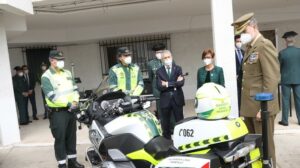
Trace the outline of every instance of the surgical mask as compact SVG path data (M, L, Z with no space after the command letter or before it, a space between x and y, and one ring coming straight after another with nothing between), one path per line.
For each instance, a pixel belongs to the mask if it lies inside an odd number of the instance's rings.
M172 59L168 59L164 61L164 64L167 66L171 66L172 64Z
M64 67L64 61L60 61L62 60L58 61L57 62L57 66L59 69L63 69Z
M249 33L242 33L240 38L241 40L241 42L242 44L246 44L252 41L253 38L252 37Z
M22 77L24 75L23 72L19 72L18 75L18 76Z
M132 63L132 57L130 56L128 56L124 58L124 63L128 65Z
M204 64L207 65L208 65L212 63L212 59L210 58L207 58L203 59Z
M160 60L161 60L162 56L162 53L156 53L156 58Z
M241 42L237 42L236 44L236 48L240 49L242 47L242 43Z
M42 66L41 68L42 70L46 70L48 68L46 66Z

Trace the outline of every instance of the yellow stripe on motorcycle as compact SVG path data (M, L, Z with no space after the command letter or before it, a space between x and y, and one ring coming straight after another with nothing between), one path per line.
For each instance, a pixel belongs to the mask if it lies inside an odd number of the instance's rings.
M251 162L253 160L257 160L255 159L261 158L261 153L259 149L260 148L257 148L253 150L250 152L250 158ZM256 161L251 164L251 168L262 168L262 164L261 159L260 159Z
M228 141L228 136L226 135L222 136L209 139L199 141L184 145L178 147L180 148L177 148L181 151L184 151L185 150L194 148L203 146L207 146L211 144L219 143L223 142Z
M153 165L157 165L159 161L155 159L143 149L127 154L127 157L131 160L143 160L148 162L152 164Z
M199 155L206 154L209 152L210 152L211 149L203 149L205 150L201 150L188 153L187 154L195 155Z

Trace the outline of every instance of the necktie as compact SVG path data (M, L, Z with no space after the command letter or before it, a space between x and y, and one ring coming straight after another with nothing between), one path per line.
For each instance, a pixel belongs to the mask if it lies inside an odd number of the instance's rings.
M171 67L167 66L167 73L170 79L171 71L170 73L170 68Z
M240 49L237 49L238 56L239 62L240 64L242 62L243 58L243 57L242 53Z
M26 83L28 84L29 87L29 79L28 74L25 74Z

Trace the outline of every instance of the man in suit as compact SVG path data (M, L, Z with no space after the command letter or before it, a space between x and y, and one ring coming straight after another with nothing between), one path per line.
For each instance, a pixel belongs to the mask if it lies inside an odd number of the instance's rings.
M26 107L28 110L28 103L29 99L32 107L33 119L34 120L38 120L37 116L37 112L35 96L35 90L34 92L36 81L35 77L31 72L30 74L27 66L28 65L23 65L22 68L24 73L24 77L27 85L28 85L28 96L26 100Z
M242 63L244 55L244 50L242 49L242 45L240 37L240 35L235 35L235 51L236 65L236 69L237 83L238 99L238 108L240 112L241 96L241 90L242 74Z
M23 71L21 67L19 66L17 66L13 69L15 69L16 73L13 77L13 84L15 99L17 104L19 115L19 124L22 125L26 125L30 123L28 116L28 111L26 107L26 100L28 96L28 87L25 81Z
M300 74L299 76L300 70L300 48L298 48L294 46L295 42L295 37L297 33L293 31L288 31L290 32L287 32L281 37L285 39L285 40L287 48L284 49L279 52L279 57L281 76L282 101L282 118L280 122L279 120L279 124L284 126L288 126L288 116L290 109L290 103L291 89L293 90L296 112L298 120L298 124L300 125Z
M268 141L269 153L273 161L273 167L276 167L275 149L274 140L274 121L277 113L279 113L279 108L277 94L277 89L280 78L280 68L276 49L270 40L264 38L259 31L256 19L254 17L254 13L249 13L242 16L235 21L232 25L234 26L236 34L241 34L241 42L245 45L247 45L243 61L243 68L242 66L243 74L242 82L241 101L241 116L243 116L246 124L250 133L262 134L262 128L260 102L254 100L254 96L258 93L263 92L268 92L273 93L274 99L268 103L269 116L268 121Z
M184 95L182 89L184 82L184 78L182 75L182 68L174 63L171 52L167 50L163 50L162 56L163 66L158 69L156 73L157 79L157 87L160 92L160 100L161 116L161 120L163 132L163 136L169 139L171 138L172 131L171 130L170 125L171 113L174 115L176 123L184 118L183 113L183 107L185 104Z

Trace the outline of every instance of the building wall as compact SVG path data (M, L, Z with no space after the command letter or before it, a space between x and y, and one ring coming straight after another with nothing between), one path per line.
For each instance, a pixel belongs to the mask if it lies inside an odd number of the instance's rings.
M171 33L171 49L175 60L178 65L182 66L184 72L189 72L189 76L186 79L184 88L185 98L188 99L194 99L196 88L196 76L198 68L202 66L201 57L202 51L206 48L213 48L212 33L210 29L192 31ZM89 44L84 44L67 46L57 47L64 52L66 59L66 68L71 70L71 63L74 62L74 70L76 77L80 77L83 83L78 85L80 90L96 88L102 77L99 48L97 43L93 43ZM291 21L289 22L281 22L275 23L259 24L261 30L275 29L278 37L278 50L285 48L284 42L281 38L282 34L287 31L293 30L300 33L300 22L295 22ZM18 48L8 50L10 54L11 67L24 64L25 60L23 60L22 50ZM36 90L38 109L39 114L43 114L43 111L40 86L37 85ZM216 55L216 59L225 59L227 58L221 55ZM298 36L296 45L300 47L300 39ZM225 82L230 79L225 78Z

